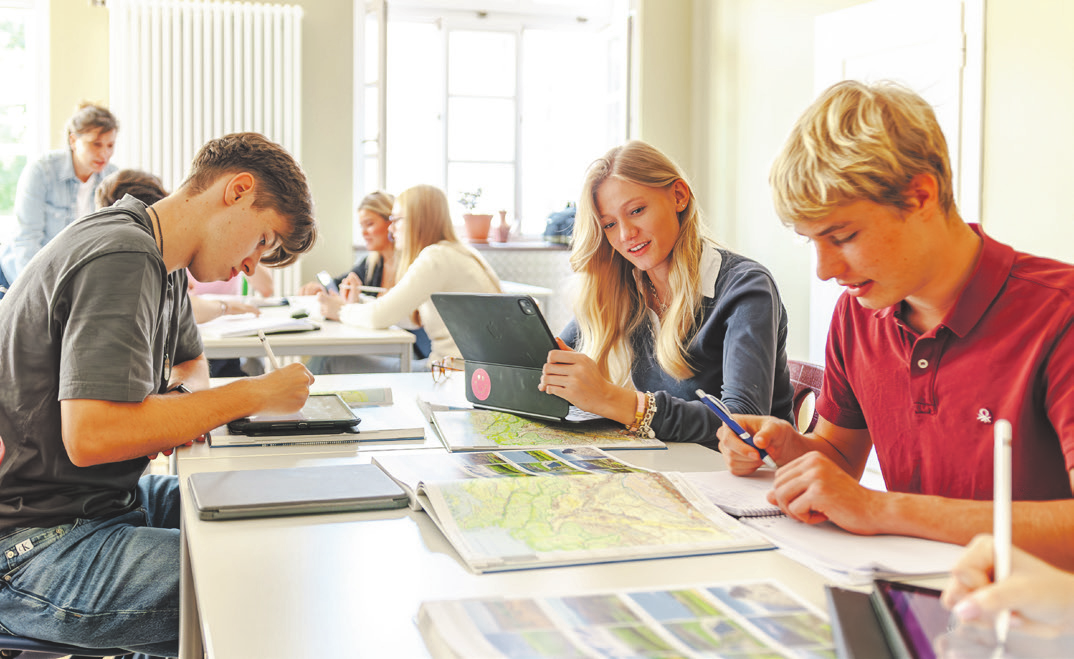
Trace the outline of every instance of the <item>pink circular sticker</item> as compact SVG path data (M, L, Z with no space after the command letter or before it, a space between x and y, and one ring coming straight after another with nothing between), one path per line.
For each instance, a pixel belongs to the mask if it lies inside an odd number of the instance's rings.
M475 397L483 401L487 399L491 392L491 380L486 370L482 368L478 368L474 370L471 379L471 389Z

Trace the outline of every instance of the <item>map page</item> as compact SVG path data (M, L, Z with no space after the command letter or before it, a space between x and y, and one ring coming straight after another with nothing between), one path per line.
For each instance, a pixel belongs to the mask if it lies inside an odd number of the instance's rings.
M631 472L567 476L536 476L529 478L493 478L422 484L419 500L466 563L474 572L480 572L773 548L763 536L730 517L694 491L678 473Z
M446 448L451 451L518 449L538 447L589 446L610 449L647 448L666 448L665 444L658 439L641 438L627 432L620 424L604 419L575 423L549 423L502 412L475 409L469 410L432 411L432 424L439 434Z

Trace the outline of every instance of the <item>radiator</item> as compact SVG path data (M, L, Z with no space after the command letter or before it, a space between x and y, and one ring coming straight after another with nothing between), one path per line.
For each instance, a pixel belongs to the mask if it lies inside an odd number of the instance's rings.
M286 148L301 161L301 7L289 5L163 0L108 0L109 19L110 107L120 123L114 159L118 166L146 170L159 176L168 190L174 190L184 179L194 154L209 139L233 132L258 131ZM299 269L295 266L275 271L276 294L291 294L299 288Z

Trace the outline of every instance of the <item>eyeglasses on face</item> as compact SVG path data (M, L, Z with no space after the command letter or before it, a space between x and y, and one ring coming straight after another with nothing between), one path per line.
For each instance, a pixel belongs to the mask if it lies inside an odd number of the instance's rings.
M449 376L451 372L460 372L465 370L465 363L463 359L454 357L447 357L442 359L430 362L430 369L433 380L438 383L444 380Z

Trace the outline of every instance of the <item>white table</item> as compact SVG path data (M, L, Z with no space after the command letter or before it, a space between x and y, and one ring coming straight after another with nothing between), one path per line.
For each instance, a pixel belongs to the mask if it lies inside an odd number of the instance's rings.
M387 354L400 356L400 372L410 372L412 349L415 340L414 334L397 328L383 329L370 329L360 328L329 320L313 319L322 327L318 330L293 333L270 334L270 342L274 353L279 357L290 356ZM202 339L206 357L212 359L251 357L264 357L264 349L256 336L222 338L203 334ZM261 308L262 314L289 317L294 310L310 306L301 298L295 298L290 306Z
M410 509L220 522L201 521L184 497L181 657L201 657L202 641L209 658L278 657L427 656L427 652L413 619L422 600L495 595L548 595L775 577L817 606L824 607L821 577L775 551L766 551L520 571L480 575L469 572L427 514ZM355 444L317 446L210 449L203 445L180 450L178 463L184 494L188 476L196 472L366 462L394 441L374 446ZM396 401L411 391L433 396L461 396L461 381L435 386L426 373L319 377L318 388L361 388L374 382L392 387ZM664 450L615 452L621 459L652 469L710 470L723 468L720 455L697 445L679 444ZM436 441L395 444L394 450L441 451Z

